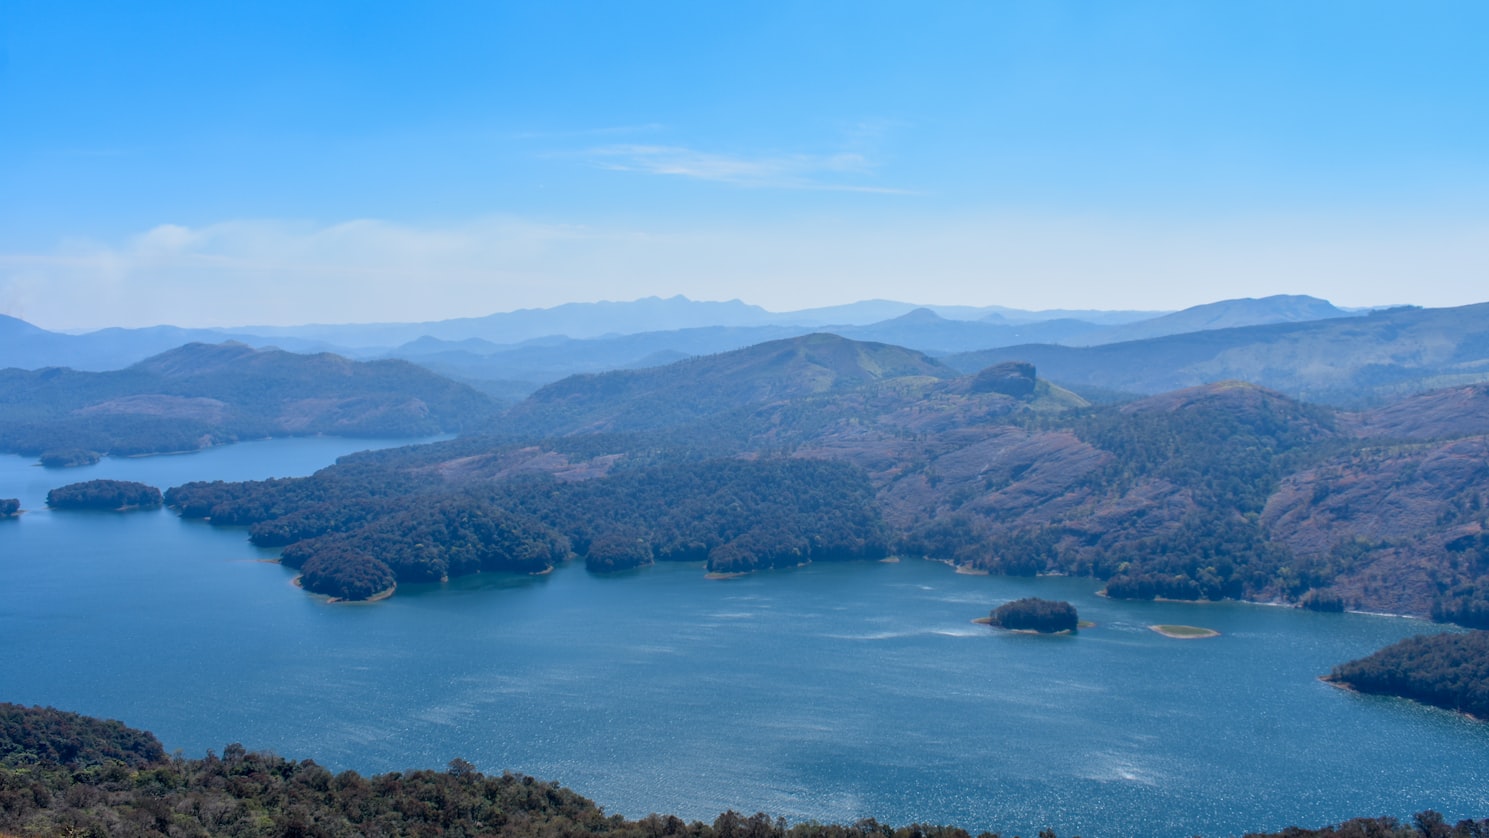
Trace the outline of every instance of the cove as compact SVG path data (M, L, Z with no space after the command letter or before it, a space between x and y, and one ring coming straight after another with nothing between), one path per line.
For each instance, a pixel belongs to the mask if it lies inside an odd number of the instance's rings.
M46 489L96 477L138 480L164 488L190 480L305 475L370 442L313 439L251 443L186 455L103 462L83 469L48 472L16 457L0 457L0 497L20 497L29 513L0 527L0 700L52 705L150 728L170 748L195 756L234 742L361 773L439 766L460 755L487 771L515 770L560 782L629 817L656 811L709 820L725 809L828 821L934 822L1027 835L1049 825L1065 836L1221 835L1436 808L1451 819L1489 816L1489 726L1399 700L1353 695L1316 681L1332 666L1436 625L1397 618L1323 614L1243 604L1125 603L1096 598L1092 579L969 577L928 561L823 565L709 581L698 566L663 566L602 578L572 564L544 577L480 576L401 590L383 604L330 606L293 588L289 570L260 561L275 554L249 545L245 533L181 520L168 511L115 514L46 511ZM1025 596L1070 600L1094 626L1071 638L1012 635L969 623L1003 602ZM1173 641L1147 629L1154 623L1219 629L1217 639Z

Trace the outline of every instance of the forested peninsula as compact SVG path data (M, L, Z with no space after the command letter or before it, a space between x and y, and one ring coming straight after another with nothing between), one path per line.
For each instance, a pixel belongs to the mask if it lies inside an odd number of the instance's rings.
M725 574L815 561L881 558L887 554L889 537L865 474L849 465L811 459L667 461L594 479L565 481L538 472L499 482L451 484L439 474L361 468L372 456L346 462L344 476L334 469L312 478L244 483L191 483L168 490L165 501L188 517L206 517L219 524L251 524L251 539L262 546L284 546L283 563L302 570L301 585L308 590L344 599L365 599L388 590L398 582L426 582L483 571L540 572L580 555L591 570L610 573L663 561L701 562L709 572ZM503 452L514 460L526 455L520 450Z
M1365 693L1403 697L1441 708L1462 712L1489 722L1489 631L1414 636L1384 648L1364 658L1337 666L1325 680Z
M505 838L846 838L972 838L964 828L921 824L894 827L867 817L851 824L789 823L763 813L747 816L728 810L710 823L654 814L636 820L606 813L593 802L557 784L515 774L487 775L457 757L443 770L412 770L365 777L352 770L334 773L309 759L294 760L232 744L203 758L169 756L154 735L113 722L45 708L0 703L0 828L6 835L84 838L197 838L262 835L377 838L399 836L501 836ZM1478 838L1489 831L1489 820L1464 820L1452 825L1431 810L1416 814L1409 825L1389 817L1361 818L1321 829L1288 828L1276 833L1252 833L1247 838ZM1040 838L1057 838L1056 826L1039 831ZM999 832L984 832L977 838L999 838Z

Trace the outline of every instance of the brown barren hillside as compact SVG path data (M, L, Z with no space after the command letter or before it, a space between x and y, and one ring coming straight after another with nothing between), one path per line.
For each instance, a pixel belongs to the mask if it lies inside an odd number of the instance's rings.
M240 488L232 520L253 525L265 509L296 523L276 526L281 538L314 536L312 522L328 516L295 504L358 503L412 486L432 496L473 491L546 522L596 569L705 555L717 536L668 530L640 510L693 508L708 519L703 494L767 499L753 488L705 488L694 476L730 471L711 462L755 461L750 482L791 460L838 461L860 473L876 511L844 506L816 521L795 520L790 530L807 540L792 547L771 524L796 502L784 494L762 502L786 504L753 524L748 555L730 557L728 567L751 569L753 554L775 556L766 567L813 554L813 538L852 543L849 518L885 527L890 550L992 572L1080 574L1098 578L1112 597L1195 599L1237 598L1439 616L1472 624L1489 611L1489 460L1478 387L1425 394L1361 415L1305 404L1256 385L1229 380L1096 408L1040 378L1032 366L1013 361L958 377L916 352L818 334L642 371L572 378L546 389L509 414L506 432L526 434L522 442L477 438L359 457L291 487ZM585 508L578 517L553 498L571 497ZM849 472L830 473L845 486L859 485Z

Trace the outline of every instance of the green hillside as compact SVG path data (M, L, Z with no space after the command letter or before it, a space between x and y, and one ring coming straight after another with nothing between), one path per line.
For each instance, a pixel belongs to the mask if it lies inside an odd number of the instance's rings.
M216 345L190 344L153 357L120 371L94 373L55 368L31 371L0 369L0 449L33 456L55 451L126 455L192 450L214 444L274 436L325 434L348 436L421 436L456 431L487 419L494 408L487 396L404 361L355 362L332 354L301 355L229 343Z
M256 541L282 547L295 565L325 556L405 555L380 533L422 532L406 508L440 509L462 496L551 531L599 573L659 560L699 561L716 570L745 570L838 557L870 557L888 550L1004 574L1062 573L1095 576L1116 597L1194 599L1238 598L1411 613L1477 625L1489 608L1489 448L1483 435L1480 387L1427 394L1367 413L1343 413L1237 381L1184 389L1118 405L1094 407L1043 380L1029 364L1007 363L954 379L913 353L820 336L638 372L570 379L524 405L528 417L551 416L556 436L469 437L420 448L362 454L305 480L174 489L168 501L188 514L253 526ZM348 574L360 591L388 578L419 579L486 568L527 567L526 560L482 558L483 538L464 529L418 541L436 552L375 572ZM678 405L686 393L730 393L724 405L704 397ZM518 538L552 544L554 534ZM421 496L400 506L380 499ZM678 522L711 521L701 530Z
M685 424L748 405L773 402L855 387L871 382L904 377L953 378L957 372L918 352L891 345L859 342L826 333L768 342L738 350L686 360L663 367L575 376L544 387L505 415L500 426L504 431L544 436L582 432L646 430Z

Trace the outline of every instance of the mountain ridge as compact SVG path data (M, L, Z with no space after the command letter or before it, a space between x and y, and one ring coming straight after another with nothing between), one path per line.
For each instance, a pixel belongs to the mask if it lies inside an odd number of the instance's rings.
M532 523L516 541L544 544L548 562L569 548L600 571L683 556L734 572L811 560L810 544L885 544L901 555L932 557L976 570L1015 575L1061 573L1096 577L1114 598L1237 599L1430 615L1472 624L1489 610L1489 441L1482 409L1489 387L1474 385L1356 413L1304 403L1255 383L1218 381L1093 408L1048 382L1029 363L1009 362L966 375L912 350L818 333L645 370L574 376L544 388L487 427L497 435L352 457L322 476L274 484L173 489L176 505L223 523L248 524L278 540L330 590L370 590L405 572L411 582L438 578L440 564L415 550L399 572L385 566L361 575L358 555L403 544L412 522L389 520L383 498L418 492L449 521L493 520L470 512L477 498ZM792 523L789 537L772 536L768 521L807 502L805 490L767 491L784 461L834 462L849 471L821 472L851 490L839 507L815 503L823 517ZM713 537L693 530L727 522L708 513L686 527L661 522L667 512L698 501L702 476L729 473L741 482L707 489L711 497L751 497L760 520ZM504 567L508 559L472 559L457 551L449 568ZM854 539L853 521L880 520L888 536ZM853 546L821 555L864 555ZM333 508L358 511L356 518L326 513Z
M1374 311L1365 316L1236 327L1088 347L1041 345L1014 346L948 356L942 360L965 373L1005 360L1026 360L1035 364L1051 379L1078 390L1094 388L1140 394L1157 393L1225 379L1248 380L1301 399L1348 407L1364 407L1384 403L1411 393L1489 380L1489 302L1467 306L1437 309L1403 308Z
M581 430L640 430L700 418L753 403L813 394L885 378L912 376L951 378L957 373L919 352L885 344L860 342L827 333L766 342L742 349L680 361L664 367L575 376L545 386L502 417L502 425L524 432L560 435ZM625 399L628 406L618 415L599 420L596 411L615 399Z
M1338 308L1325 300L1305 295L1275 295L1262 298L1240 298L1204 304L1137 322L1108 327L1075 336L1061 343L1072 346L1091 346L1220 329L1281 323L1307 322L1362 315Z
M188 450L234 441L279 435L426 436L457 430L495 410L491 401L474 390L401 360L358 362L327 353L309 356L233 343L188 344L151 357L120 371L90 372L51 367L40 371L0 370L0 448L33 456L52 451L90 451L92 459L103 454L141 454Z

